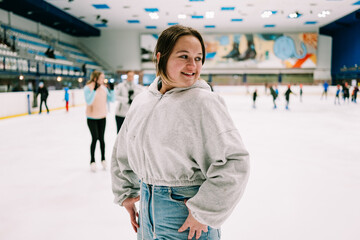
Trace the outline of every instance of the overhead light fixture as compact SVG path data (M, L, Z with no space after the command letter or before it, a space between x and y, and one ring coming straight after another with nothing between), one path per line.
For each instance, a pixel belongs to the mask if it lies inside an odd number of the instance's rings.
M268 18L272 15L272 11L267 10L265 11L261 14L262 19L263 18Z
M83 80L83 78L78 78L78 82L81 83Z
M178 17L180 19L186 19L186 15L184 14L179 14Z
M294 12L289 14L288 17L292 19L298 18L302 15L297 11Z
M19 80L24 80L24 76L22 75L20 75L19 78Z
M323 18L329 15L330 15L330 11L328 10L323 10L322 12L318 14L318 17Z
M63 80L62 79L59 75L57 78L58 83L59 82Z
M205 14L205 18L212 19L210 18L214 18L214 11L207 11Z
M150 12L149 15L151 19L159 19L159 15L155 12Z

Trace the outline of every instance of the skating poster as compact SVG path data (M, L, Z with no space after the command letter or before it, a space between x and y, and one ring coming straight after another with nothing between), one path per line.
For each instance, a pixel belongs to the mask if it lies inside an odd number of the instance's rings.
M317 45L318 37L317 33L284 33L280 34L247 34L203 35L206 47L206 57L205 68L217 69L218 68L224 69L229 68L271 68L275 69L288 68L316 68L317 56ZM141 37L141 55L143 68L153 68L154 64L151 61L158 36L155 34L143 34Z

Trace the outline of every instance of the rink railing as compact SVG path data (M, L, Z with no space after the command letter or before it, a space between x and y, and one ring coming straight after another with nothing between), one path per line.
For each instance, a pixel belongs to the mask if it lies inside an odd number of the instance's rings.
M0 108L0 120L3 119L26 115L31 114L39 114L40 94L37 98L37 104L34 104L34 93L29 91L27 92L18 92L0 93L0 100L1 103ZM65 94L65 90L54 90L49 92L49 96L47 100L47 104L50 111L65 109L65 105L66 103L64 99ZM85 104L84 94L82 89L76 89L74 90L69 90L70 97L69 100L69 107L81 106ZM46 108L43 103L42 112L46 112Z

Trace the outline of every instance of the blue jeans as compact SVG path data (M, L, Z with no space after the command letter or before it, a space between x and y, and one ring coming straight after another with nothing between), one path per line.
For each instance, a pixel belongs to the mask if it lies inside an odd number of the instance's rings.
M189 213L184 201L194 196L199 191L199 186L170 187L162 186L155 186L142 183L141 188L139 226L141 227L138 229L137 240L149 240L153 239L158 240L188 240L189 229L181 233L177 231L183 224L188 216ZM208 233L202 232L200 240L220 240L220 229L215 229L208 226ZM194 234L193 239L196 239Z

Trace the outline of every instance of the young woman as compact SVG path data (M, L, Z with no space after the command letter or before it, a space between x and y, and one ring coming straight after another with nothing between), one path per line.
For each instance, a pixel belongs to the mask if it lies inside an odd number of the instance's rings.
M147 91L142 92L134 99L119 133L114 147L111 166L112 186L115 197L115 203L125 207L129 213L132 226L138 234L138 239L211 239L220 239L220 227L235 207L244 191L249 174L249 158L248 153L221 97L211 91L209 86L204 80L200 80L200 72L205 60L205 49L202 37L195 29L178 25L174 25L163 31L159 38L155 49L157 77ZM134 203L140 200L140 216L138 214Z
M95 150L97 141L98 139L100 143L101 155L101 162L104 169L106 169L105 152L105 145L104 136L106 123L107 107L107 102L109 101L113 102L115 98L113 88L109 90L104 85L104 73L96 70L92 72L90 79L84 88L85 99L87 104L86 109L87 122L92 138L90 149L91 156L90 165L91 171L95 172L97 168L95 161Z

